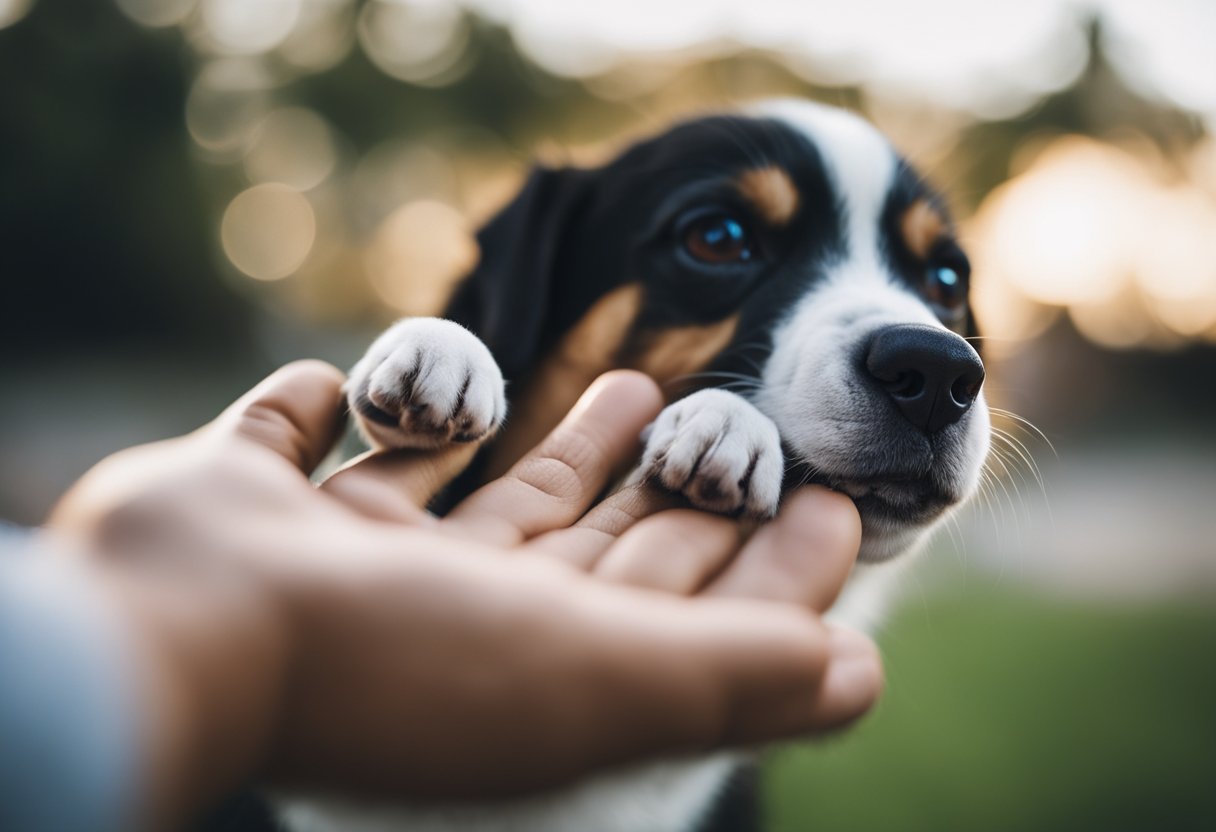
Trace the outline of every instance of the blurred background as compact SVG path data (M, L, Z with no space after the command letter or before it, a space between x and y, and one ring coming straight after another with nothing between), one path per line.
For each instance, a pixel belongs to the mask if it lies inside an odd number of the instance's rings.
M824 744L774 755L765 782L773 829L1216 829L1216 4L1208 0L853 0L833 3L787 0L617 0L0 0L0 519L36 524L69 482L110 451L194 428L277 364L308 355L349 366L382 325L400 315L434 312L476 255L469 233L511 195L531 161L591 163L675 118L774 94L799 95L862 110L948 195L972 254L992 403L1005 410L983 492L908 576L909 598L882 636L890 674L887 700L859 729Z

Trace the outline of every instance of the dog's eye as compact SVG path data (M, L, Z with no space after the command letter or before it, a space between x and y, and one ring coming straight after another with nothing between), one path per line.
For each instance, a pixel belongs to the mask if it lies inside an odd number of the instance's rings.
M944 309L952 311L960 307L966 299L966 268L958 265L937 263L929 266L926 273L926 294L932 303Z
M753 256L753 248L749 233L743 223L728 214L710 214L695 220L683 230L683 245L691 256L701 262L711 264L727 264L749 262Z

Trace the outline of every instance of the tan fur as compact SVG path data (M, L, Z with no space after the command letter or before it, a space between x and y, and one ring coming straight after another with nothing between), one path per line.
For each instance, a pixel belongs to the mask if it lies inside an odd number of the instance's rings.
M648 374L663 386L680 377L701 370L724 349L734 335L738 324L738 314L721 321L706 325L681 327L663 330L642 337L640 346L628 365Z
M504 430L491 449L488 470L491 477L501 475L521 456L536 445L564 416L596 377L619 366L618 356L641 306L642 292L639 284L627 284L602 297L562 340L555 351L542 363L521 394L512 401L511 412Z
M944 217L924 198L912 204L902 215L899 225L900 232L909 251L919 259L925 260L936 242L948 233L948 226Z
M799 193L788 173L780 167L771 166L747 171L738 178L736 185L741 194L752 203L762 218L775 225L784 225L792 219L797 210L799 202Z

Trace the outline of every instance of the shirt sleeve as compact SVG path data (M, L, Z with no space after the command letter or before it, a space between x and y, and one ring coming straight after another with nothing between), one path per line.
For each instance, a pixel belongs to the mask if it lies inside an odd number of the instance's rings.
M0 524L0 829L27 832L131 832L139 748L134 695L127 656L106 612L66 560L42 550L46 544L26 530Z

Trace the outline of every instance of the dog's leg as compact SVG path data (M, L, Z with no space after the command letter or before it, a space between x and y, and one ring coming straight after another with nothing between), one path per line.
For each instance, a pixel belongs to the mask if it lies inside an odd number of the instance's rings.
M707 389L692 394L664 408L645 436L646 448L637 476L657 481L667 488L682 493L697 507L719 513L743 513L763 517L775 515L779 503L784 467L779 435L775 424L754 406L736 394L718 389Z
M475 335L454 322L435 318L410 318L399 321L381 335L352 370L344 390L357 427L369 444L378 448L431 448L454 442L477 442L490 436L505 419L506 407L503 376L489 350Z

